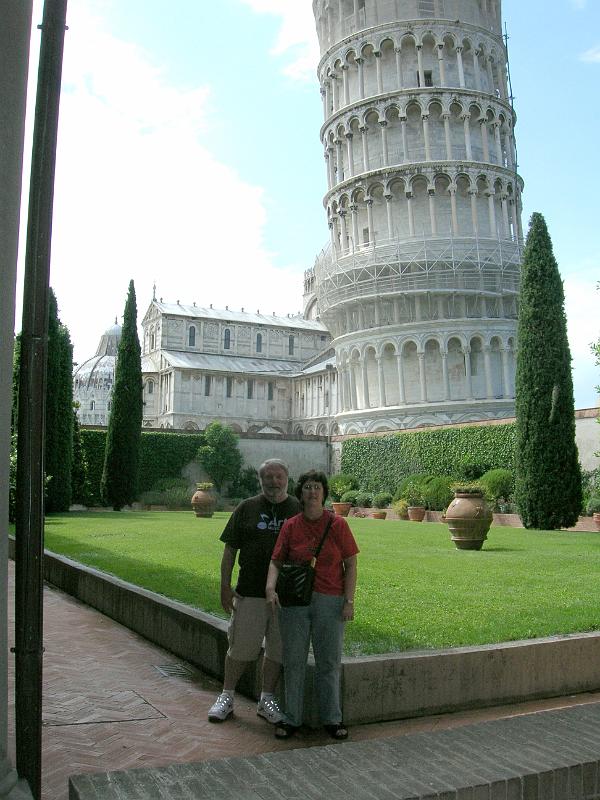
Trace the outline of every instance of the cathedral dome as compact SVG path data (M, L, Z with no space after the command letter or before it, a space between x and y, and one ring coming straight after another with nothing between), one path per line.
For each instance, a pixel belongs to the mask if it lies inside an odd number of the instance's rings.
M117 353L122 331L116 320L114 324L105 331L102 335L95 355L82 363L76 370L73 377L73 389L74 401L78 403L78 414L81 423L106 425L109 411L110 411L110 397L114 381Z

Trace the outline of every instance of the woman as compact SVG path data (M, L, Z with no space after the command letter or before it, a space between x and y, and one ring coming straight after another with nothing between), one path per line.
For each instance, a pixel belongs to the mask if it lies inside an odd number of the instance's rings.
M315 661L315 682L321 721L328 733L336 740L346 740L348 733L342 722L340 699L340 676L344 623L354 618L354 596L356 584L358 548L346 520L323 509L328 493L328 482L324 473L312 470L300 476L295 491L301 505L301 513L288 519L282 527L273 552L266 585L266 598L275 613L278 609L282 641L285 685L286 719L276 726L275 737L285 739L292 737L302 723L306 664L311 639ZM330 528L316 562L314 590L310 606L281 606L275 589L281 563L309 563L330 520Z

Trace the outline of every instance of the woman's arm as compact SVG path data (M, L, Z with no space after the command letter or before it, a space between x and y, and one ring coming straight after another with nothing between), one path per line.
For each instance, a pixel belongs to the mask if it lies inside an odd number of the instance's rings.
M344 560L344 594L343 621L351 621L354 617L354 600L357 578L357 556L354 555Z
M271 560L268 572L265 593L267 603L271 604L274 610L279 604L279 600L276 591L276 584L280 569L279 563Z

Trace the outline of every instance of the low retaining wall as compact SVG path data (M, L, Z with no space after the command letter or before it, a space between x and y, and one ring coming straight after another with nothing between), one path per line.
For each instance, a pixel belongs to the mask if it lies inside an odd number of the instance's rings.
M430 651L412 651L356 658L344 658L342 668L342 697L344 720L350 724L405 718L561 695L600 690L600 633L593 632L482 646ZM227 645L227 622L63 557L45 551L44 578L50 583L216 678L221 678ZM317 723L312 664L308 666L305 715L307 722ZM239 686L242 693L256 698L259 687L257 671L254 666L248 669ZM10 557L14 559L14 541L10 539Z

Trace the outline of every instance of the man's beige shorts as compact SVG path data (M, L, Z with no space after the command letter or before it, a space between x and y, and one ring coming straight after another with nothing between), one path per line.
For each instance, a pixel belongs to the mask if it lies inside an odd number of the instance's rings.
M277 663L282 663L282 647L278 624L278 615L274 614L264 598L244 597L236 596L234 600L234 609L231 617L228 635L229 646L228 655L235 660L244 661L253 661L258 658L264 639L265 647L265 657Z

